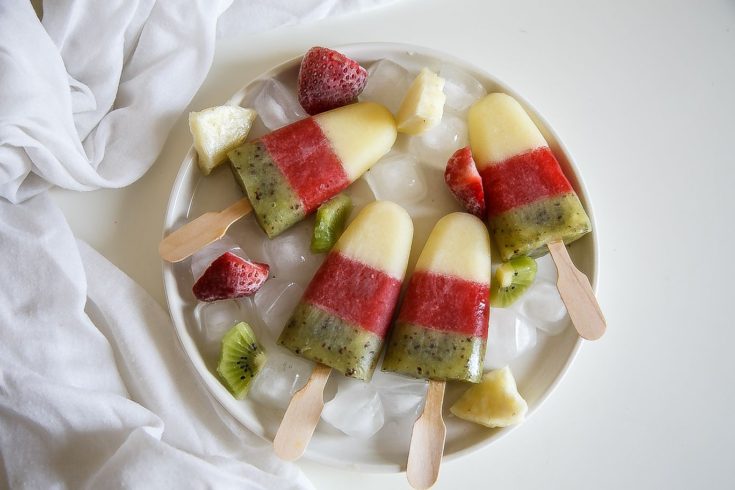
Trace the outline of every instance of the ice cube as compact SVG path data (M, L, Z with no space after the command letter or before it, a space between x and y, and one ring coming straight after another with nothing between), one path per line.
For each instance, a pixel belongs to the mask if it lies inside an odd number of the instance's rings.
M534 347L537 341L537 331L513 310L504 308L492 308L490 314L490 320L485 359L485 369L496 369L504 367L513 360Z
M253 382L247 397L265 406L286 409L294 393L304 386L310 375L314 364L302 358L280 351L280 347L267 350L267 361Z
M375 200L374 195L366 179L368 173L364 173L362 177L358 179L345 191L350 197L352 201L353 209L351 215L352 218L359 213L365 205Z
M240 309L242 318L253 326L255 330L257 325L256 333L260 333L263 330L259 328L261 319L258 309L255 304L254 298L257 293L252 296L244 296L237 299ZM261 289L270 283L270 279L264 283Z
M244 297L238 298L238 301L242 315L242 319L248 323L252 328L258 341L269 356L272 350L285 351L283 347L278 346L277 342L280 331L273 331L262 319L259 310L255 304L254 296L250 297Z
M191 269L192 275L195 281L199 279L203 273L213 261L226 252L229 252L247 259L247 256L233 239L225 235L224 237L210 244L194 253L191 258Z
M257 90L253 100L253 107L257 113L263 125L272 131L295 121L305 118L307 115L299 103L293 90L289 90L284 84L274 79L268 79L263 82Z
M258 224L255 216L252 214L240 220L231 226L227 233L239 245L246 256L251 260L256 262L265 263L270 265L270 258L267 254L265 245L268 240L266 236Z
M571 323L565 306L554 283L543 281L539 281L538 276L535 282L513 306L513 309L531 325L551 335L558 335Z
M468 109L470 105L486 95L487 91L479 81L465 71L453 65L446 64L442 66L439 72L439 76L445 79L444 92L446 96L445 108L449 108L461 113Z
M443 171L450 156L458 149L468 144L468 134L466 121L455 114L445 111L439 125L425 132L410 138L409 145L409 151L418 157L420 161Z
M372 64L368 69L368 73L367 84L360 96L360 100L377 102L382 104L394 114L396 114L412 80L408 70L393 61L386 59L382 59Z
M383 426L385 419L384 409L379 395L375 388L369 383L344 377L338 380L337 392L334 398L325 404L321 417L326 422L347 435L360 439L367 439L371 437Z
M423 174L416 158L412 154L392 151L384 157L364 175L376 199L393 201L404 206L418 202L426 196L427 189Z
M536 259L537 271L535 282L547 282L556 284L558 277L557 269L550 254L547 254L542 257Z
M410 417L415 418L419 413L423 405L427 388L427 381L422 379L415 379L384 372L377 369L372 377L371 384L378 393L381 399L383 405L385 418L388 420L401 417Z
M254 295L254 305L257 313L273 339L277 338L294 309L302 295L304 290L301 286L285 279L276 278L268 280L259 291Z
M237 300L224 300L211 303L198 303L196 315L199 319L200 336L201 348L202 352L211 358L216 358L221 350L221 341L227 331L235 324L244 320Z
M323 260L323 255L311 253L310 246L313 224L310 220L300 223L276 237L264 242L265 252L269 256L272 277L277 277L287 278L303 287L307 285L316 270Z
M382 429L382 433L388 435L390 441L393 447L403 447L407 448L409 447L413 430L413 425L418 417L413 417L411 418L405 417L393 419L387 418Z

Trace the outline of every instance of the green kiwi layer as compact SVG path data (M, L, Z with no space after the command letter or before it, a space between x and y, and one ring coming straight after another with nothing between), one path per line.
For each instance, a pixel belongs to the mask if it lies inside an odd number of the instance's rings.
M381 369L415 377L438 380L454 380L479 382L482 376L486 339L425 328L414 324L399 322L394 327L387 345L387 350Z
M259 372L266 360L265 353L258 343L250 326L244 322L240 322L232 327L225 335L222 340L222 348L217 371L227 388L238 400L245 397L252 381Z
M264 145L259 141L246 143L228 153L231 164L231 169L237 182L249 198L257 219L262 228L271 239L296 223L302 220L306 214L303 205L296 194L291 188L283 175L273 161Z
M505 212L489 219L489 227L503 261L507 261L515 257L526 255L537 257L541 256L548 252L546 244L558 240L563 240L566 244L570 243L591 231L591 223L576 194L573 192L543 199Z
M297 307L281 333L278 343L299 355L331 367L347 376L367 381L371 378L379 357L382 346L382 339L373 333L346 322L335 315L312 305L302 302Z

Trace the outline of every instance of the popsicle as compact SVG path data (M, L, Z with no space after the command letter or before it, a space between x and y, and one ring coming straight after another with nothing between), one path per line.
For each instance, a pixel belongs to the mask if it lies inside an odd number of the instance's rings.
M405 210L393 202L377 201L367 205L342 234L315 275L277 341L294 352L317 362L307 384L293 396L274 439L274 452L285 460L295 460L303 454L317 424L324 405L323 390L332 368L348 376L368 381L374 370L397 301L409 256L413 234L413 223Z
M490 231L504 262L521 255L540 256L547 252L546 244L561 240L568 244L592 230L590 221L575 192L541 133L519 103L509 95L494 92L474 104L468 114L470 147L483 181Z
M420 255L406 291L396 322L389 339L382 369L420 378L477 382L481 379L487 335L489 314L489 292L491 271L490 244L487 229L481 220L469 214L456 212L441 218L434 227Z
M413 234L412 220L404 209L396 204L386 201L376 201L365 207L343 233L308 286L301 300L280 335L278 342L295 353L328 366L348 376L364 380L370 380L380 354L385 336L390 324L401 287L410 251Z
M490 232L504 261L523 255L535 257L550 252L558 271L557 287L578 333L585 339L592 340L600 338L605 333L606 323L588 278L574 266L565 246L591 231L591 223L579 199L541 133L518 102L507 94L493 93L475 103L470 109L468 116L470 146L483 182Z
M235 178L249 198L259 223L269 237L273 238L315 210L318 206L341 191L360 176L390 150L396 138L396 126L392 114L383 106L372 102L360 102L335 109L293 123L237 148L228 153Z
M445 441L446 427L442 419L442 405L446 379L476 382L481 380L489 319L489 291L491 271L490 241L486 227L480 219L467 213L452 213L439 220L432 231L420 255L406 291L396 323L391 334L381 369L430 380L422 414L414 423L407 464L407 477L413 488L430 488L437 479Z

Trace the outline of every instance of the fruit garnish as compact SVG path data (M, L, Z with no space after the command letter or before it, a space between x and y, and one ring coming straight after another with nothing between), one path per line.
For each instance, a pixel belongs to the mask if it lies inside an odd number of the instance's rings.
M451 413L460 418L492 428L508 426L522 422L528 409L527 403L518 392L515 380L508 366L501 369L492 371L485 374L479 383L469 388L450 408Z
M445 81L436 74L427 68L423 68L410 86L403 100L396 116L397 130L403 133L414 135L430 129L438 124L441 120L446 99L443 89Z
M534 259L526 256L522 256L513 259L500 265L497 269L495 275L495 281L491 283L490 300L491 306L496 307L505 307L509 306L513 303L528 289L535 279L537 270L537 265Z
M481 219L485 218L486 213L482 180L478 171L469 146L456 151L450 158L447 163L444 175L445 181L449 189L465 210Z
M352 210L352 202L349 196L341 193L319 206L316 215L314 230L311 242L311 251L315 253L323 253L329 251L343 232L347 220Z
M193 287L194 296L201 301L209 302L226 299L231 299L254 294L268 278L269 266L265 264L248 261L230 252L225 252L211 263L202 275L196 282Z
M355 102L367 83L367 71L355 61L336 51L322 47L313 47L304 55L300 67L297 84L297 93L299 102L308 114L313 115Z
M233 326L225 335L222 340L222 348L217 371L225 385L235 398L242 399L246 396L251 383L266 361L266 354L258 343L250 326L243 321Z
M189 124L194 146L198 154L198 164L201 171L204 175L208 175L216 167L227 159L227 152L241 145L246 139L256 115L256 111L236 106L217 106L198 112L189 112Z

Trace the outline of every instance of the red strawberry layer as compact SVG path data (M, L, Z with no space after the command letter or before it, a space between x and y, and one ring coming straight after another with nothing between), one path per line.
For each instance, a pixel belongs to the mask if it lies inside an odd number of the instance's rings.
M313 211L326 200L332 197L348 186L350 181L344 170L340 160L334 152L329 141L316 121L311 118L306 118L275 131L260 138L272 160L303 204L307 214Z
M413 274L407 289L398 320L398 322L416 325L431 329L462 334L469 336L487 338L489 311L489 289L487 285L465 280L460 278L423 271L418 271ZM439 301L442 299L451 298L451 301Z
M260 263L250 262L229 252L225 253L213 261L193 286L194 296L199 300L208 302L226 299L231 299L254 294L268 278L269 265Z
M315 275L304 294L303 301L332 313L350 324L358 326L383 338L388 330L401 286L400 281L379 270L349 258L338 252L331 252Z
M297 85L298 100L306 112L312 115L343 106L356 101L358 96L365 87L367 80L367 72L355 61L336 51L321 47L314 47L307 52L302 60L300 67Z
M514 156L501 163L489 165L483 169L482 174L488 215L492 217L514 208L548 197L560 195L572 191L572 187L562 171L554 155L548 147L541 147L519 155Z
M482 180L474 161L470 147L466 147L458 150L452 155L447 163L444 176L447 185L449 189L462 206L470 213L481 219L485 218L485 200Z

